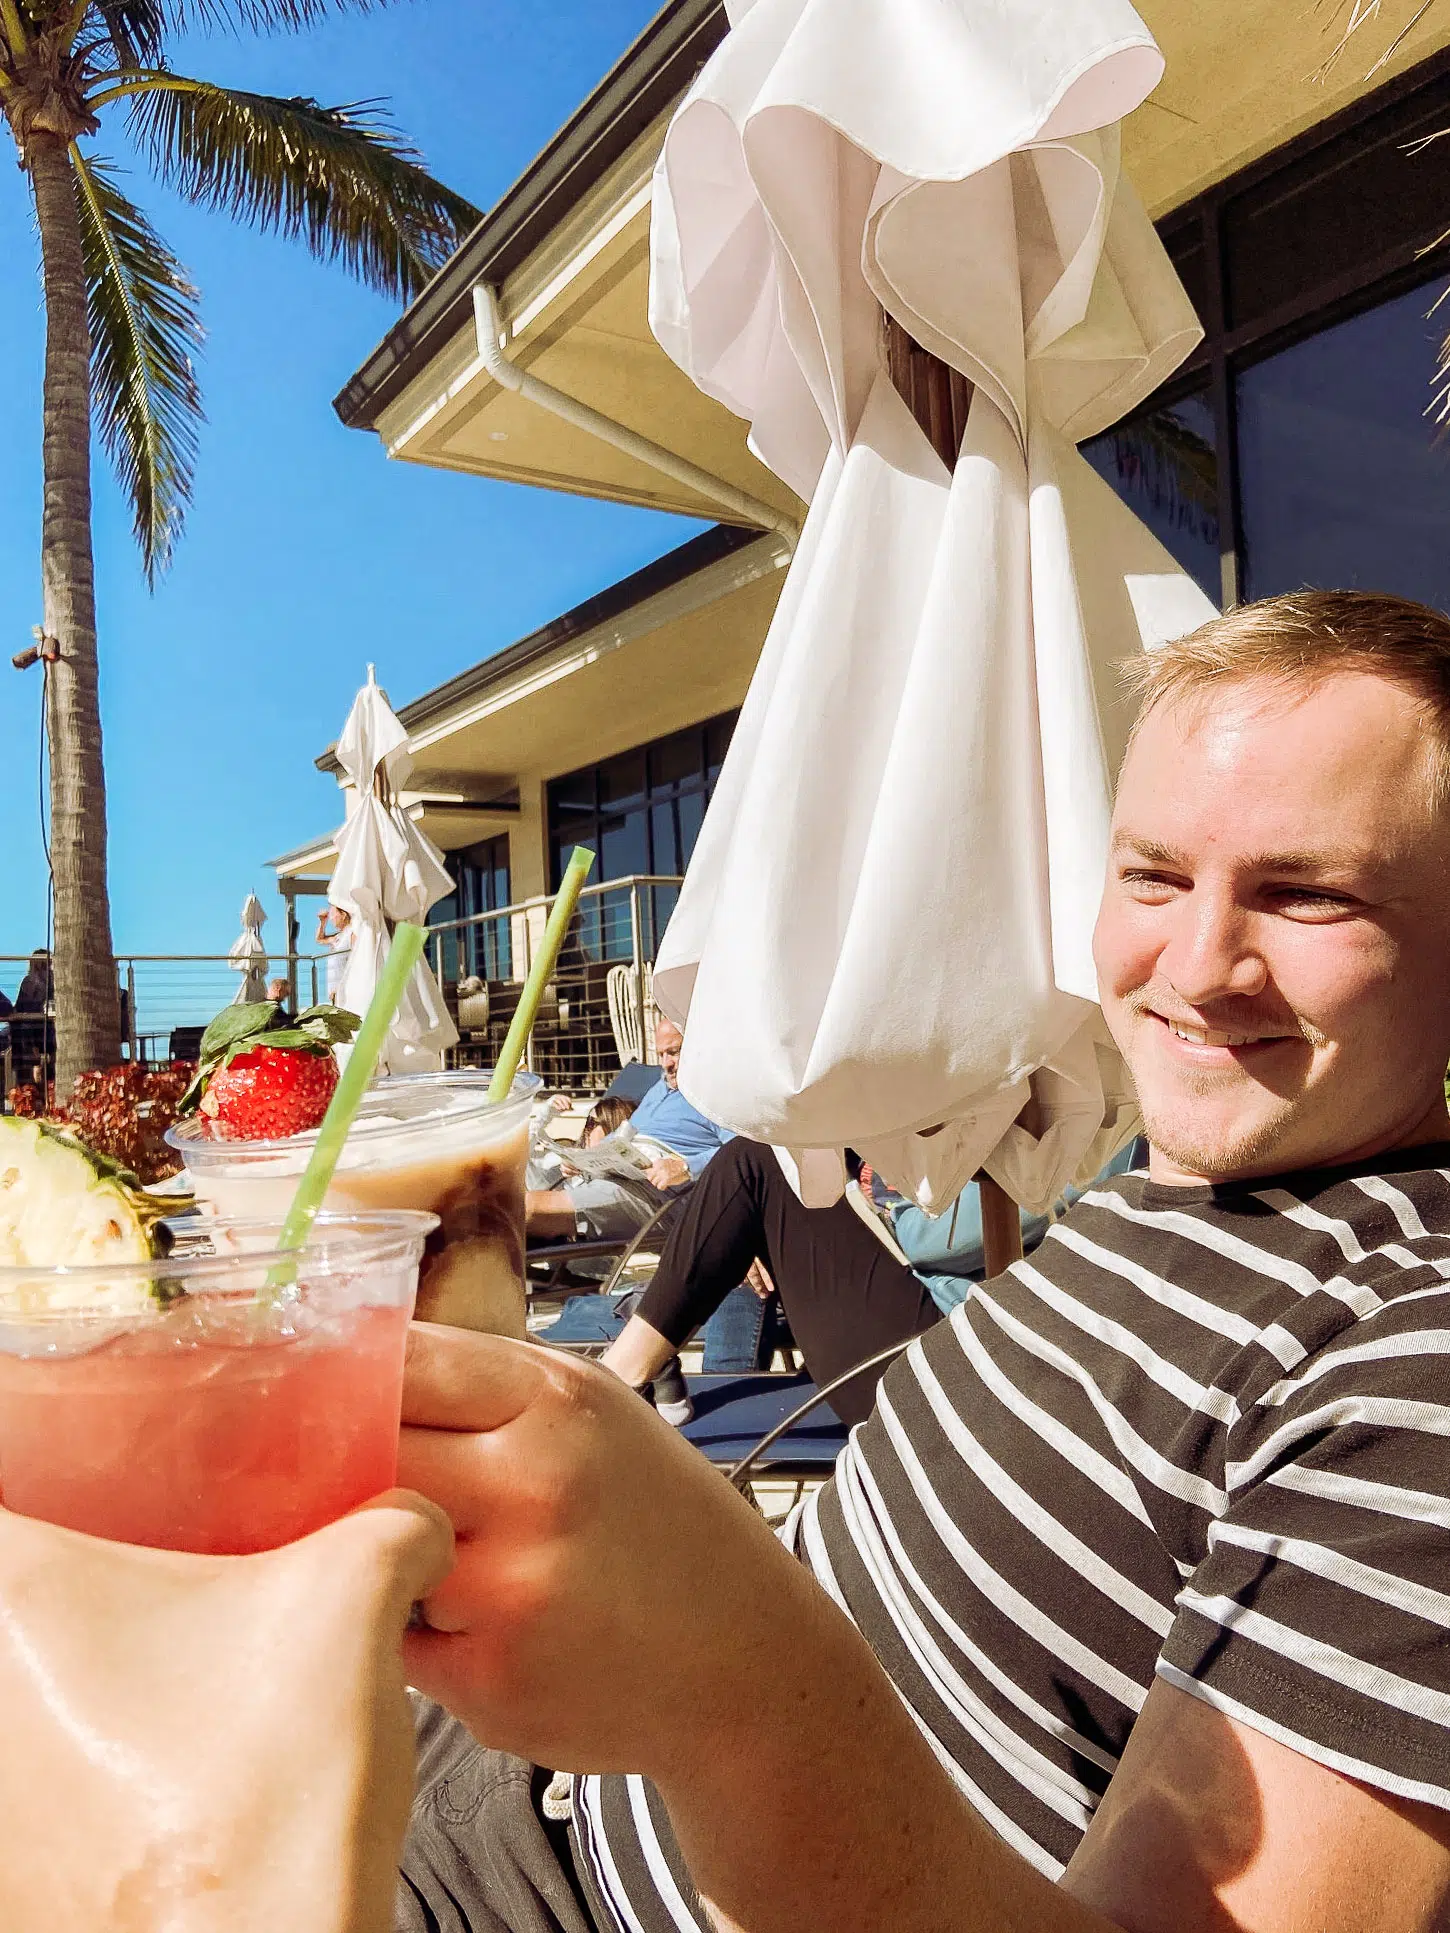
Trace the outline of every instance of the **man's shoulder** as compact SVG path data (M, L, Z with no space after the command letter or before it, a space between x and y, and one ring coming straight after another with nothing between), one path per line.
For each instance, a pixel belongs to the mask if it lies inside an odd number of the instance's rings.
M1178 1187L1152 1182L1143 1170L1103 1179L1073 1204L1062 1221L1077 1237L1147 1258L1161 1245L1187 1236L1201 1245L1251 1264L1253 1251L1261 1251L1269 1273L1287 1282L1295 1275L1301 1293L1309 1284L1301 1269L1325 1282L1347 1280L1374 1286L1382 1299L1420 1290L1429 1279L1450 1276L1450 1144L1436 1144L1421 1150L1400 1150L1368 1160L1224 1183Z
M707 1119L684 1094L678 1087L670 1088L662 1078L648 1092L636 1112L636 1118L647 1111L652 1116L668 1112L679 1118L703 1122Z

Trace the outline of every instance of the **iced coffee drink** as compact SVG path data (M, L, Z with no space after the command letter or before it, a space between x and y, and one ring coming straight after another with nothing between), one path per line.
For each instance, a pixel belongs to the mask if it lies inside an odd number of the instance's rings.
M368 1089L324 1201L328 1211L414 1209L435 1213L440 1223L428 1240L420 1271L416 1313L422 1319L524 1339L526 1334L524 1275L524 1175L528 1155L530 1106L539 1086L537 1076L520 1073L506 1102L495 1106L486 1101L487 1078L454 1073L381 1079ZM217 1216L279 1218L285 1214L316 1137L310 1132L275 1140L218 1138L206 1115L194 1116L169 1131L167 1139L180 1151L203 1213Z

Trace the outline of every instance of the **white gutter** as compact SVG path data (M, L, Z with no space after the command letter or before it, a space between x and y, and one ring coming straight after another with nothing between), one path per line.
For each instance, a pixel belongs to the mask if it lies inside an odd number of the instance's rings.
M480 280L472 289L479 357L492 380L711 501L733 520L777 532L793 550L799 536L799 526L791 517L606 416L580 400L518 368L502 353L503 330L495 286Z

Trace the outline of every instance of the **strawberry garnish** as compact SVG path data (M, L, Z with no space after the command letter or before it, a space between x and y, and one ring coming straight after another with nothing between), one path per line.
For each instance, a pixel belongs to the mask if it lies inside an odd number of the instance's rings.
M260 1046L237 1055L213 1077L200 1100L201 1111L210 1118L219 1139L278 1139L316 1127L322 1120L339 1076L332 1054Z
M214 1019L203 1037L198 1075L183 1102L183 1107L199 1106L217 1138L254 1140L283 1138L316 1127L321 1121L339 1078L332 1045L350 1040L359 1023L357 1016L330 1005L311 1008L294 1023L283 1024L280 1010L268 1002L230 1007Z

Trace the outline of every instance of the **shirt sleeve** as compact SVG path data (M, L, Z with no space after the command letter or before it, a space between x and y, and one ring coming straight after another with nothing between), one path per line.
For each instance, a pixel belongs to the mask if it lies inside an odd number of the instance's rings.
M1369 1309L1320 1349L1254 1390L1229 1399L1242 1413L1230 1427L1221 1490L1200 1500L1211 1510L1207 1553L1179 1594L1177 1616L1158 1660L1159 1675L1222 1711L1336 1771L1393 1794L1450 1808L1450 1355L1450 1289L1435 1271L1415 1269L1398 1278L1391 1301L1361 1290Z
M704 1169L725 1144L734 1138L733 1131L708 1121L702 1115L699 1120L708 1137L706 1145L696 1148L684 1156L692 1179L698 1180Z

